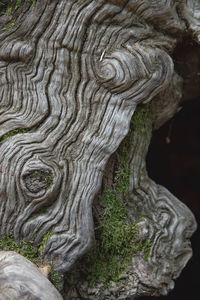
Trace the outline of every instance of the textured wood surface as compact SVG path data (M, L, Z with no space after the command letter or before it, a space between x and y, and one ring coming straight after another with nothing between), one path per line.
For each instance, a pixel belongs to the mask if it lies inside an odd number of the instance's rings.
M82 300L90 296L93 300L108 299L134 299L138 297L147 295L152 296L167 295L174 287L174 280L178 277L192 255L192 251L190 241L191 236L196 229L196 221L191 211L166 188L157 184L149 178L146 169L146 157L151 139L152 131L158 128L176 113L179 107L181 97L182 81L180 77L175 74L174 75L168 89L159 94L150 104L138 121L137 111L132 119L131 128L128 135L114 155L110 159L107 166L103 184L105 190L109 188L114 192L117 182L116 174L122 172L119 159L125 152L126 169L131 171L123 176L128 176L128 186L125 191L117 194L122 198L128 213L125 223L129 225L130 219L132 224L136 224L138 233L136 239L138 244L148 240L151 241L147 259L144 248L139 251L133 252L119 280L115 282L111 279L105 282L101 276L92 289L90 286L90 273L93 268L95 269L95 261L92 267L87 269L87 265L83 261L81 267L80 277L74 277L74 281L73 290L69 289L67 295L70 300L76 286L77 295L81 294ZM104 190L99 201L95 201L94 208L96 223L96 228L101 227L102 223L101 218L98 213L102 211L103 206L101 199L104 194ZM145 110L145 107L138 107L139 110ZM96 255L94 250L90 255ZM104 209L109 211L109 206ZM121 256L118 260L123 260ZM74 267L78 270L78 265Z
M128 132L130 121L138 104L148 102L170 85L173 73L173 62L170 56L177 42L186 31L189 23L189 31L199 42L199 1L169 1L81 0L52 0L38 0L34 6L26 0L12 15L16 20L11 27L12 16L4 15L0 17L0 83L1 87L0 106L0 229L2 237L13 233L16 240L23 239L34 242L37 246L49 235L43 253L44 257L52 262L55 267L62 272L68 271L76 260L91 247L94 237L92 211L92 203L101 186L103 173L108 159L116 150ZM157 196L153 186L149 182L152 200ZM177 222L182 222L182 217L177 212ZM161 194L166 192L163 188ZM179 205L174 199L178 209Z

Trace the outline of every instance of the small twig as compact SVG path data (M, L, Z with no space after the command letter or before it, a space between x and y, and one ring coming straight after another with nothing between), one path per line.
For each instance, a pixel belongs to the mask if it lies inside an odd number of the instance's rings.
M105 49L101 55L100 60L101 61L102 61L105 53Z

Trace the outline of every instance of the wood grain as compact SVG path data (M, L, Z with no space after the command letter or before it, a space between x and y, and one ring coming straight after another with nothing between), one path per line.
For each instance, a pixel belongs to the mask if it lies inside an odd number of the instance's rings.
M131 118L138 104L150 101L159 93L167 88L172 79L173 69L173 62L170 56L179 38L186 30L185 22L179 15L178 11L191 10L195 11L198 20L198 3L192 8L193 1L183 1L183 5L179 5L179 1L157 1L79 0L57 1L38 0L35 7L27 2L20 6L14 27L0 32L0 146L0 227L1 237L14 233L15 240L24 239L39 245L47 233L52 232L43 253L44 257L63 273L69 270L75 261L91 247L94 238L92 208L92 202L100 189L104 170L109 157L114 153L128 132ZM0 17L0 23L5 30L5 17ZM199 24L196 20L194 32Z

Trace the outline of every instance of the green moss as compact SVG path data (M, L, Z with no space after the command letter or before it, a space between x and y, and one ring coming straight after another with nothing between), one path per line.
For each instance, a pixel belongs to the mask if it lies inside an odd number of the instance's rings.
M150 257L152 245L153 245L154 237L150 239L148 239L145 241L144 250L144 261L148 261Z
M37 0L31 0L31 4L34 8L36 6Z
M44 264L44 260L42 258L41 254L45 247L48 239L52 236L52 231L49 231L44 237L40 245L40 247L33 246L33 242L27 242L23 240L16 242L13 235L7 236L0 239L0 249L6 251L14 251L20 254L37 265Z
M13 235L11 235L6 237L5 237L0 240L0 249L6 251L14 251L22 255L29 260L38 265L42 262L42 259L40 257L39 252L37 248L33 246L33 243L29 242L22 241L16 242L14 239Z
M47 261L46 261L42 258L41 253L45 246L48 240L52 234L51 230L45 236L41 244L40 248L34 246L32 242L26 242L22 240L23 241L16 242L14 239L13 235L11 235L7 237L2 238L0 241L0 250L9 251L14 251L19 254L23 256L38 266L43 265L51 264ZM50 275L50 280L59 291L61 291L63 286L63 275L59 274L54 268L51 268Z
M16 11L20 6L21 8L22 2L22 0L18 0L16 3L15 8Z
M34 215L35 217L43 215L48 211L49 207L50 206L42 206L42 207L38 209L39 210L35 212Z
M143 255L145 261L149 260L153 239L140 239L139 232L138 223L147 218L138 213L135 222L129 217L126 205L127 192L130 185L130 178L133 171L130 167L129 159L130 149L134 142L135 134L139 132L141 134L147 136L151 135L152 126L151 115L151 109L149 105L138 107L132 119L129 133L120 146L116 154L118 167L115 173L113 185L109 187L105 187L103 192L99 200L101 211L100 215L96 221L95 238L95 247L79 261L72 272L67 275L67 282L69 286L73 286L81 277L88 281L90 286L93 287L100 283L104 283L103 290L110 281L118 281L121 275L124 271L129 263L135 255L139 253Z
M12 14L13 8L10 6L6 9L5 14L5 15L10 16Z
M63 275L59 274L52 266L50 273L50 280L55 287L61 292L63 287ZM38 250L38 251L41 256L43 252L49 239L51 238L52 234L52 230L50 230L44 237L40 246Z
M13 0L8 1L5 5L5 3L0 2L0 9L1 7L3 8L5 9L0 13L7 16L11 16L14 12L21 4L21 0L18 0L17 2Z
M46 172L45 175L46 186L48 189L52 186L53 182L53 180L52 173L48 172Z
M29 128L23 127L25 128L21 128L13 130L4 135L0 138L0 144L9 138L15 135L19 134L23 134L29 132L30 130Z
M54 268L52 268L50 274L50 280L56 288L57 290L62 291L63 285L63 275L59 274Z
M35 7L37 2L37 0L26 0L11 0L6 3L0 2L0 8L1 10L0 15L5 15L9 17L10 21L10 23L9 23L0 30L5 31L12 29L15 26L16 22L16 14L15 14L18 9L23 5L23 3L27 2L33 7Z
M131 121L132 129L133 127L134 131L140 132L140 134L147 136L151 133L152 129L152 123L153 115L151 107L151 103L148 103L150 104L138 106L135 112Z
M2 7L6 9L1 13L9 16L11 15L19 8L21 7L23 3L28 2L33 6L35 6L37 2L37 0L8 0L7 3L0 2L0 8Z
M6 31L13 28L15 26L15 22L12 22L6 25L6 26L2 28L2 31Z
M53 177L51 172L39 170L35 170L37 171L34 171L34 174L39 176L43 178L45 181L46 188L48 188L48 189L52 186L53 182Z
M129 217L122 198L119 196L117 190L106 189L102 195L101 200L105 206L101 219L100 227L96 231L96 243L95 247L84 259L84 264L88 265L92 265L92 269L87 275L87 279L90 283L91 286L95 286L98 282L103 282L107 284L111 281L118 281L121 273L124 271L129 261L131 261L132 257L142 251L146 259L148 259L151 244L149 240L140 241L139 237L137 224L140 220L133 224Z
M116 176L116 185L112 188L106 188L100 198L100 203L104 208L100 217L99 225L96 230L95 235L96 239L95 246L77 265L82 267L80 269L75 265L76 271L71 273L71 285L74 279L80 276L88 281L90 286L93 287L100 283L104 283L103 289L108 285L110 281L118 281L121 273L125 270L127 265L137 253L143 253L144 257L144 260L148 260L152 244L152 240L140 240L137 223L144 219L141 216L134 224L128 215L123 198L124 197L129 186L129 180L130 170L127 163L122 168L117 171Z
M52 234L52 230L48 231L50 232L46 232L48 233L45 235L39 248L39 252L42 256L43 250L44 250L49 239L51 238Z

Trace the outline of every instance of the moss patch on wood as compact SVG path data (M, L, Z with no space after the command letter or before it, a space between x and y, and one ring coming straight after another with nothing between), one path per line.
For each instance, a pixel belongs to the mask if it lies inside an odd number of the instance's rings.
M0 240L0 249L6 251L14 251L22 255L29 260L38 265L38 264L42 263L42 260L40 260L39 252L37 248L32 245L34 244L23 241L24 240L17 242L15 241L13 235L8 236L4 237Z
M36 247L33 243L34 242L27 242L23 240L19 241L20 242L15 241L13 234L9 236L3 237L0 241L0 250L3 251L14 251L32 262L39 267L41 265L51 265L51 263L50 262L43 259L41 253L43 251L46 244L48 240L52 234L52 231L49 231L45 236L42 241L40 247ZM63 286L63 275L59 274L52 266L50 273L49 278L53 285L60 291L62 290Z
M44 181L45 183L46 188L48 189L52 186L53 182L53 176L51 172L50 171L42 170L35 170L32 175L33 175L39 178L39 179Z
M32 6L33 8L36 6L37 2L37 0L10 0L6 1L0 1L0 16L2 15L7 16L7 20L8 19L6 23L8 23L2 28L0 29L3 31L7 31L11 29L16 25L16 21L19 10L23 5L24 4L29 4L31 8Z
M0 5L1 13L2 15L6 15L10 16L11 15L18 9L24 4L22 3L30 3L31 6L36 6L37 2L37 0L10 0L6 1L0 1Z
M52 234L52 230L51 230L48 232L47 233L44 237L38 250L40 254L41 256L43 252L49 239L51 238Z
M96 243L94 248L85 258L87 266L92 264L92 270L88 274L87 279L90 283L91 286L95 286L99 282L109 283L109 281L118 281L121 273L125 270L127 265L136 253L143 251L147 257L147 249L149 246L149 241L140 241L139 239L137 223L133 224L129 218L120 197L112 191L107 189L102 196L105 206L105 210L101 217L103 225L96 230Z
M2 143L9 138L16 135L20 134L24 134L29 132L31 130L28 128L24 127L22 128L16 129L9 132L4 135L0 138L0 144Z
M137 134L138 132L143 135L148 136L151 134L153 122L154 122L155 116L154 117L152 111L151 107L151 103L147 103L149 104L138 106L131 120L131 128L133 131L134 133L136 130Z
M4 28L3 26L2 31L6 31L13 28L15 26L15 22L12 22L8 23Z
M36 6L37 0L31 0L31 4L34 8Z
M98 203L101 208L101 212L96 223L95 234L95 244L92 250L81 259L75 266L73 270L66 275L66 281L68 286L72 286L81 279L88 282L91 288L103 283L102 289L105 289L111 281L119 281L121 274L125 271L128 264L135 255L139 253L143 255L145 262L149 259L153 239L140 239L138 227L138 223L142 221L145 217L139 214L135 222L131 219L126 208L126 202L127 192L130 185L129 183L132 172L129 160L129 148L133 145L135 134L138 133L146 136L151 135L152 126L151 117L151 110L149 105L139 107L135 113L131 122L131 128L128 135L122 143L116 154L117 160L117 169L115 172L115 178L112 186L105 186Z
M4 2L2 0L0 3L1 15L12 16L17 9L20 8L23 3L23 0L12 0Z

